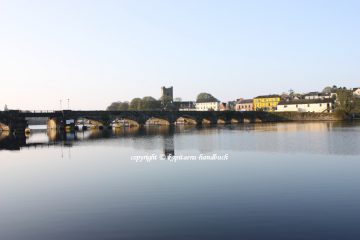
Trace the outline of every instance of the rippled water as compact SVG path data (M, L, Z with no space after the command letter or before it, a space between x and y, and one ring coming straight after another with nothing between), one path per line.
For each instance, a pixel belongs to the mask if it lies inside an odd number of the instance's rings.
M360 190L358 185L360 181L360 125L356 123L280 123L276 124L252 124L198 128L194 127L149 127L144 129L127 131L89 131L72 134L58 134L39 129L33 131L29 137L21 139L0 134L0 206L0 239L217 239L360 239L360 230L357 223L360 218ZM202 154L222 156L228 154L229 160L214 160L174 161L171 157L166 160L134 161L132 157L149 155L164 156L198 156Z

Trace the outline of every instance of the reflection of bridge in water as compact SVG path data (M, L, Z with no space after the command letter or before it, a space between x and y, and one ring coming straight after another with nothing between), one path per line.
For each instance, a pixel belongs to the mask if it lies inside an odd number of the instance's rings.
M30 148L35 149L65 147L70 148L74 146L91 145L104 144L114 146L124 146L143 151L161 150L164 155L173 155L194 150L204 152L211 152L217 149L233 151L287 152L341 154L359 154L358 142L360 141L359 128L360 123L352 122L313 122L311 123L275 123L253 124L225 125L220 127L214 126L153 126L149 127L106 130L93 130L70 132L52 130L32 131L30 136L18 135L7 132L0 133L0 150L17 150ZM179 149L175 153L175 145ZM208 137L204 135L213 135Z
M125 138L156 137L162 136L164 148L163 153L166 155L174 155L174 134L176 131L174 126L154 126L150 127L117 129L107 130L109 129L101 130L97 129L82 131L75 131L69 132L54 130L35 130L30 134L26 135L18 135L7 132L0 132L0 150L20 150L26 148L40 148L38 149L53 147L72 147L79 144L101 141L108 139ZM180 131L178 127L178 131Z

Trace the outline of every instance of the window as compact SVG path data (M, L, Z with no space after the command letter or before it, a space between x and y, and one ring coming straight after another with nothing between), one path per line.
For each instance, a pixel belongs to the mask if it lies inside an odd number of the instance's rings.
M320 102L319 106L322 107L322 104Z
M310 107L310 104L306 105L309 107Z
M298 108L298 104L296 104L296 108Z

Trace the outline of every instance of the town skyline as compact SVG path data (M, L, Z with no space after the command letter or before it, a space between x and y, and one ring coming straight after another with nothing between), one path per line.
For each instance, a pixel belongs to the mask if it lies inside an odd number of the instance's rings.
M167 86L169 87L173 87L174 91L174 95L173 96L174 100L179 99L182 101L189 101L196 102L197 96L201 93L208 93L212 95L221 102L225 103L235 101L239 99L252 99L259 96L269 95L273 95L273 94L277 95L288 94L292 91L299 94L305 94L313 92L321 92L327 87L331 87L335 86L339 88L345 88L350 90L356 88L360 88L355 86L342 86L334 84L332 85L324 86L320 89L311 89L308 91L297 91L294 89L290 89L282 91L275 91L268 93L260 93L256 95L252 96L239 96L235 98L221 98L212 92L206 90L197 92L195 96L189 99L185 98L181 95L177 95L175 86ZM115 99L109 102L102 108L77 108L72 105L73 104L70 98L61 98L57 100L55 107L46 109L47 108L28 108L14 107L5 102L4 103L1 110L4 110L4 108L18 110L55 110L63 109L84 110L94 110L98 109L101 110L105 109L110 106L111 103L118 102L132 102L130 101L136 98L151 97L157 99L155 100L160 100L161 98L159 87L158 88L157 95L146 94L142 96L138 96L134 95L134 96L128 99Z

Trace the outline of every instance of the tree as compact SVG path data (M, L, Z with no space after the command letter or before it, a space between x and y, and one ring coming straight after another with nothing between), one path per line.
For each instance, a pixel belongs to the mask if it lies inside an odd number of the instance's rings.
M138 110L159 110L161 107L161 103L154 98L150 96L145 96L147 97L143 97L141 101L141 108Z
M124 111L129 110L129 102L122 102L118 101L120 102L114 102L109 106L107 108L108 111Z
M350 90L339 88L336 93L337 93L337 97L336 101L337 103L336 108L336 112L343 115L348 115L353 113L360 112L360 100L354 96L353 92Z
M289 94L285 92L283 92L280 96L282 100L286 100L289 99Z
M290 89L289 92L289 99L293 100L294 98L295 91L292 89Z
M215 97L208 93L203 92L203 93L198 94L197 99L197 101L202 101L207 100L211 101L212 100L217 101L217 99Z
M141 110L142 101L143 100L139 98L136 98L132 99L129 106L129 110Z
M322 93L326 94L330 94L332 92L333 88L329 86L325 87L322 91Z

